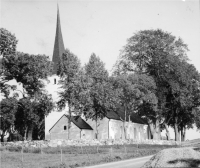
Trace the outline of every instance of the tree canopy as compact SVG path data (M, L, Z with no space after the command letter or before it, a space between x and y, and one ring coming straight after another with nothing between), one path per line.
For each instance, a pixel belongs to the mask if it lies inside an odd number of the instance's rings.
M1 120L4 124L2 128L0 128L4 130L1 139L3 142L3 137L5 134L5 132L9 132L10 134L17 131L19 133L26 139L27 138L32 139L32 134L33 128L43 124L44 126L44 118L53 108L53 102L51 96L46 93L44 87L44 81L42 80L47 80L48 75L51 73L52 68L52 64L47 56L43 55L32 55L20 52L16 50L17 41L15 36L11 33L5 29L1 28L1 55L3 56L1 59L1 80L0 84L1 88L1 92L5 98L1 100L2 109ZM21 84L23 90L19 90L22 94L22 98L16 94L10 94L11 89L15 91L17 89L17 85L10 85L8 82L11 80L16 80L17 84ZM6 126L10 124L10 127Z
M18 41L17 40L14 34L13 34L7 30L3 28L0 28L0 38L1 36L0 45L0 55L4 56L14 54L16 51L16 46Z
M180 129L181 117L187 114L191 114L192 108L199 105L199 74L193 65L189 64L187 54L188 48L181 38L177 38L170 33L158 29L156 30L145 30L135 33L132 37L128 39L127 43L123 49L120 58L115 67L116 67L115 74L121 74L133 72L140 74L145 74L152 77L154 79L156 86L156 90L155 94L158 100L157 105L157 109L148 109L145 102L141 107L144 112L143 114L151 112L151 116L153 116L154 120L149 120L149 124L152 132L153 132L153 127L157 129L157 135L160 131L160 125L163 120L169 124L170 119L175 129L177 141L179 136L178 132ZM185 123L185 125L191 123L190 121L186 122L182 120L182 124ZM182 113L178 118L178 113L180 112ZM150 126L152 122L154 126Z

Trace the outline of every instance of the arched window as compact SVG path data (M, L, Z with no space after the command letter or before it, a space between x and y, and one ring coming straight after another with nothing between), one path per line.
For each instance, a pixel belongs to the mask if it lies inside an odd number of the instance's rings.
M66 126L64 126L64 130L66 130Z
M56 78L54 78L54 84L56 84Z

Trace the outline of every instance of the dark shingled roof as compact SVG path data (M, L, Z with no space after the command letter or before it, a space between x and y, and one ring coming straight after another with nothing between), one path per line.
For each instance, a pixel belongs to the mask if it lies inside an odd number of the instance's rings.
M78 128L83 129L93 130L91 126L84 121L80 116L71 116L71 120ZM61 116L61 118L54 124L49 131L51 131L52 128L58 123L60 119L65 116L66 117L69 119L69 116L64 114L65 115Z
M93 130L91 126L84 121L80 116L72 116L71 119L74 124L81 129L86 129Z
M53 70L53 74L56 74L57 72L58 64L65 50L62 36L61 27L60 21L59 8L57 7L58 8L57 11L57 22L56 33L54 47L53 56L52 60L54 64Z
M107 112L106 117L109 119L121 120L125 120L125 116L124 111L122 107L119 107L116 111L115 113L115 111L111 111ZM147 122L135 113L131 113L130 119L133 123L146 124L147 124ZM128 114L126 117L126 120L128 123L129 119Z

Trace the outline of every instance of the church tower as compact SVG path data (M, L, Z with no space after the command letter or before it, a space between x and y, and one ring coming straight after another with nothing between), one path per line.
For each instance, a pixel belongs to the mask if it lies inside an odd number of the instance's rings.
M56 74L57 72L58 64L61 59L62 55L63 54L65 50L63 41L61 28L60 19L59 8L57 4L57 21L56 32L54 46L53 55L52 60L54 64L53 70L53 74Z
M59 12L59 8L57 5L57 17L56 32L54 46L52 61L54 63L52 75L48 77L49 82L47 82L46 87L47 92L52 95L52 98L54 102L57 102L59 100L59 96L58 92L60 91L60 86L58 82L59 80L59 76L57 76L58 63L59 63L62 58L62 55L65 51L62 34L61 29L60 16ZM45 117L45 139L51 139L51 134L50 136L49 130L59 119L63 114L68 114L67 108L61 111L59 111L55 108L52 112Z

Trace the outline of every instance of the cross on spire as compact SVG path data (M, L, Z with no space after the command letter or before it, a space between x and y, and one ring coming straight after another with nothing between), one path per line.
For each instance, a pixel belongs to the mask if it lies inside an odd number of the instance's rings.
M61 27L60 21L59 8L57 3L57 22L56 33L54 47L53 55L52 60L54 64L53 69L53 74L56 74L57 72L59 60L60 62L62 55L63 54L65 50L62 36Z

